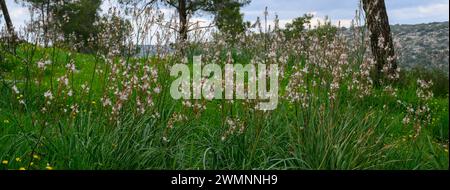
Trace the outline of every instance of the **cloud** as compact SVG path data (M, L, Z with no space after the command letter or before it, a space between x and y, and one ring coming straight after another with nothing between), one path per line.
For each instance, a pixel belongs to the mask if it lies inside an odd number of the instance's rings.
M12 1L6 1L7 3L8 10L12 21L15 27L17 28L24 27L26 22L30 19L30 16L28 8L17 4Z
M396 23L411 24L417 22L425 22L430 20L440 21L449 20L449 5L447 1L447 4L443 3L430 4L413 7L406 7L392 10L388 12L390 19L392 23Z

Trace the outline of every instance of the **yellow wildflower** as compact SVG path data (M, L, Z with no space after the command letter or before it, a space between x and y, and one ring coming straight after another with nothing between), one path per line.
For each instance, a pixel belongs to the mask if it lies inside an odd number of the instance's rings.
M2 164L6 165L10 162L8 160L4 160L3 159Z
M26 170L26 168L22 167L20 167L19 170Z
M18 156L15 160L18 162L21 162L23 160L19 157Z
M49 170L53 170L53 167L49 166L51 165L47 163L46 169Z
M34 159L38 159L39 161L40 157L40 156L36 154L34 154L33 157Z
M9 120L4 120L3 122L7 124L9 123Z

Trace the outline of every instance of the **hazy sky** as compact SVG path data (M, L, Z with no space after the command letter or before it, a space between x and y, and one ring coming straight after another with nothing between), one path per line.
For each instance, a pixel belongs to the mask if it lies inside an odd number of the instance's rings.
M279 15L280 19L288 21L305 13L312 13L321 19L327 15L334 21L340 20L344 23L348 23L355 17L355 12L358 8L359 0L253 0L251 4L243 9L247 20L254 20L257 15L261 15L261 11L267 6L271 12L275 12ZM449 0L386 0L387 10L391 24L412 24L439 21L449 21Z
M353 18L358 7L358 0L252 0L251 4L242 9L245 16L245 20L251 21L255 21L258 16L262 16L265 8L267 6L272 20L275 13L279 16L281 26L295 17L301 16L306 13L312 13L317 17L313 22L321 21L327 14L334 24L340 21L342 26L348 26ZM389 17L391 24L411 24L432 22L439 21L449 21L449 0L386 0ZM29 17L28 9L17 4L12 0L6 0L13 21L16 26L22 26ZM207 17L200 18L206 20L211 19ZM106 9L106 5L102 7Z

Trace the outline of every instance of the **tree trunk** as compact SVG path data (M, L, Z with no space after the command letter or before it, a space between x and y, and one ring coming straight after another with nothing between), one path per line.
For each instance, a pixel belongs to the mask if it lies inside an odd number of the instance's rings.
M180 24L179 35L180 42L184 45L188 38L188 34L187 36L188 31L187 24L188 26L187 18L186 1L187 0L179 0L179 16Z
M368 27L370 34L371 49L376 61L377 65L377 77L376 75L377 83L381 77L383 68L386 64L390 64L388 70L386 74L391 74L395 73L397 68L397 64L395 59L395 55L393 43L388 17L384 0L362 0L363 8L366 14L366 23Z
M46 12L45 17L45 22L43 19L44 26L43 24L44 34L44 43L45 47L48 47L49 43L49 36L48 32L49 34L50 13L50 0L47 0L45 3L46 9L45 7ZM44 15L44 12L43 13Z
M6 5L5 0L0 0L0 6L3 13L7 28L9 35L13 38L11 39L15 39L15 34L14 29L9 13Z

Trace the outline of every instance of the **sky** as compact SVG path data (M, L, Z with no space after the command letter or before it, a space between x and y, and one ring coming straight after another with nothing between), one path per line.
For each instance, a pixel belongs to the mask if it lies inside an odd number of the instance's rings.
M348 27L355 16L355 12L358 8L359 0L252 0L251 3L242 9L246 21L254 22L258 16L262 18L265 7L268 7L269 15L269 20L273 20L276 13L279 16L281 28L285 24L289 22L294 18L301 16L307 13L313 14L315 17L312 24L315 25L327 16L331 19L332 23L336 25L340 23L341 26ZM391 24L413 24L445 21L449 21L449 0L385 0L389 19ZM15 3L15 0L6 0L8 8L14 24L17 27L23 26L29 18L29 12L27 8ZM212 19L210 16L202 15L198 15L196 19L208 22ZM103 10L107 10L107 5L103 5ZM1 23L4 24L3 17Z
M347 26L351 24L351 20L355 17L355 12L358 8L359 4L359 0L253 0L251 4L243 9L246 20L255 20L258 15L261 15L265 7L268 7L269 12L275 13L279 16L281 24L291 21L292 19L307 13L311 13L316 16L316 20L322 20L327 15L335 25L340 21L342 26ZM385 0L389 19L391 24L412 24L433 22L448 21L449 19L449 0Z

